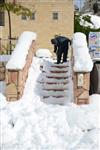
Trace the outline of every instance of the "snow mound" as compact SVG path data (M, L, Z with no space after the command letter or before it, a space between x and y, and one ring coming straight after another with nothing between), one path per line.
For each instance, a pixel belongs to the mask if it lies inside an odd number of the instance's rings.
M84 26L85 27L90 27L92 29L99 29L100 27L100 17L95 15L87 14L82 14L84 15L80 16L80 25ZM88 17L86 16L90 17L90 22L89 22L85 20L84 21L84 17Z
M36 34L36 33L28 31L24 31L21 35L18 40L18 42L11 56L11 57L6 66L7 69L22 69L24 66L26 62L26 59L28 52L29 49L33 40L36 40L37 35Z
M40 58L51 58L52 55L49 49L38 49L36 52L36 56Z
M84 34L80 32L76 32L73 36L73 47L77 49L78 48L83 47L87 47L86 37L85 34Z
M78 33L74 33L73 38L73 48L74 62L74 71L77 72L89 72L91 71L93 67L93 63L90 56L88 46L87 48L86 35L80 32L76 32Z
M97 150L99 149L98 141L100 132L100 128L98 128L97 121L100 113L95 103L100 100L100 95L94 95L90 96L92 102L93 99L93 103L92 103L88 105L84 105L78 106L72 103L65 105L67 106L57 105L51 105L53 104L48 105L45 103L41 102L41 100L38 94L37 93L40 89L38 88L36 93L36 86L37 80L41 73L39 65L40 61L39 58L35 57L34 56L32 64L29 70L29 73L28 78L26 82L23 97L18 101L14 102L10 102L3 108L0 111L2 117L0 118L1 140L0 149L5 150L94 150L92 149ZM3 96L2 100L6 101L3 95L0 95L0 100Z
M0 94L0 109L4 108L7 104L6 98L1 92Z
M94 24L94 28L96 29L100 28L100 17L95 15L92 15L91 18L92 23Z

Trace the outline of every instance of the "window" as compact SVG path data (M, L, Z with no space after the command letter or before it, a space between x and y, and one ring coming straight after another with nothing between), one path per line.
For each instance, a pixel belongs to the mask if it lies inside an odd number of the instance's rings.
M31 20L35 20L35 14L34 11L30 17Z
M53 12L53 20L58 20L58 12Z
M22 13L21 19L23 20L27 20L27 16L23 14Z
M4 12L0 12L0 26L4 26L5 22L5 17Z

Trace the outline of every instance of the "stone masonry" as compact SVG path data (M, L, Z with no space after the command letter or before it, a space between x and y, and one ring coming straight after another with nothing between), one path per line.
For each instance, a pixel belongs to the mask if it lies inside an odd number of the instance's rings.
M14 101L20 99L22 97L25 85L26 80L28 76L28 71L30 66L32 62L33 57L35 52L35 41L33 41L29 49L28 54L26 59L26 63L23 69L21 70L6 70L6 96L8 101Z
M74 93L75 99L74 97L75 103L80 105L81 104L88 104L89 102L89 93L90 79L90 73L88 72L74 72Z

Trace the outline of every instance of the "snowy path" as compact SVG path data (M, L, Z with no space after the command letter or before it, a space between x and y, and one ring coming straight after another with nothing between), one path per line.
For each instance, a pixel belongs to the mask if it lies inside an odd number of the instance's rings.
M6 102L4 98L0 95L1 101L0 99L1 120L0 118L1 140L1 144L0 146L1 150L94 150L92 149L97 150L99 149L98 144L98 136L99 130L98 121L100 101L100 95L95 95L91 96L91 104L87 105L78 106L72 103L67 104L66 106L54 105L50 104L48 105L45 103L41 102L40 96L39 96L36 88L37 80L40 74L41 74L40 67L40 60L34 57L32 65L29 71L29 75L25 86L24 94L22 98L20 101L14 102ZM40 90L39 88L38 91Z

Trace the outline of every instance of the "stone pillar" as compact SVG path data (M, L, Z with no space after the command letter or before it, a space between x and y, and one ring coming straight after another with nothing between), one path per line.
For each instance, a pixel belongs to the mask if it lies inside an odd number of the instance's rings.
M30 48L29 48L27 57L26 58L26 63L23 69L21 70L15 70L17 69L11 70L12 69L6 70L6 96L8 101L13 101L17 100L21 98L23 94L26 81L28 76L28 72L31 65L32 61L35 51L35 41L32 42L34 43L32 43Z
M89 102L89 94L90 80L90 73L88 72L74 72L74 89L75 103L80 105L81 104L88 104Z

